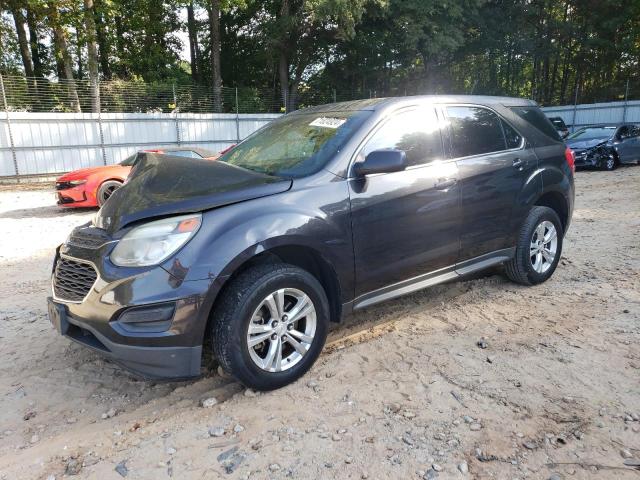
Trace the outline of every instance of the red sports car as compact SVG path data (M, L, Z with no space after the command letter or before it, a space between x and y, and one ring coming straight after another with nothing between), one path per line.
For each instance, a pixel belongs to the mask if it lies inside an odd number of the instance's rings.
M80 169L64 174L56 180L57 202L60 207L90 207L101 206L110 197L112 193L124 183L137 157L137 152L118 164L105 166ZM219 154L200 148L182 147L167 149L143 150L147 152L151 152L177 156L181 156L211 160L218 158Z

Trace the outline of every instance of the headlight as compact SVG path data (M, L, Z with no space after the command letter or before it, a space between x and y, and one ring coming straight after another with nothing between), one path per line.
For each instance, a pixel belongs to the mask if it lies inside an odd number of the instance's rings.
M148 223L135 228L126 234L119 242L111 254L111 261L118 266L146 266L158 264L165 260L183 246L197 231L201 223L201 214L168 218Z
M78 186L86 183L88 181L85 179L81 180L79 180L69 181L68 183L73 186Z

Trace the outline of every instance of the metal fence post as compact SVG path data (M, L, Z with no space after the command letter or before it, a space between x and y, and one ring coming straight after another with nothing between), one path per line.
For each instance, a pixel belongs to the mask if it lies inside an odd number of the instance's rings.
M173 99L175 119L175 124L177 144L179 147L181 144L181 138L179 120L179 111L177 103L177 99L175 83L172 84Z
M628 78L626 83L626 87L624 101L623 110L622 123L625 123L626 121L627 110L628 102L629 82L629 78Z
M238 93L238 89L236 86L235 91L235 96L236 124L236 133L237 143L241 142L240 141L240 129L239 108Z
M6 121L8 134L10 147L16 176L19 176L19 172L18 168L17 157L11 126L8 104L5 90L4 81L2 76L0 73L0 88L2 96L3 104L6 116Z
M102 155L103 165L107 166L106 148L105 150L104 134L102 121L101 114L101 97L100 93L101 83L98 79L97 81L96 90L98 98L97 97L98 113L98 124L100 143Z

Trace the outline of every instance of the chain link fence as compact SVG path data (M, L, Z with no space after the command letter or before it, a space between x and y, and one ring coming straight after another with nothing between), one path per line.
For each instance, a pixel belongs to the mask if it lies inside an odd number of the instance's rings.
M101 81L94 89L88 80L56 81L42 79L0 75L0 179L52 174L77 168L116 163L138 149L176 145L181 146L189 145L218 150L238 142L285 111L279 88L268 89L223 87L217 97L211 87L170 83L146 83L142 81ZM548 116L560 116L572 130L590 124L640 123L640 102L635 101L628 81L625 90L613 92L609 103L579 105L580 93L576 91L571 105L542 107ZM377 91L337 91L328 86L321 90L309 88L303 85L297 95L296 108L379 96Z
M191 113L280 113L284 112L280 89L264 89L241 87L221 87L219 98L215 97L213 88L207 86L170 83L146 83L142 81L126 81L116 80L99 82L95 97L90 80L67 80L51 81L40 78L28 78L16 76L2 76L6 101L3 106L10 111L64 113L166 113L170 112ZM302 85L297 95L297 108L373 96L376 92L338 92L329 88L324 91L312 90Z
M146 83L142 81L100 81L94 89L88 80L53 80L0 75L0 179L31 177L41 175L50 176L77 168L117 163L136 150L172 146L193 146L218 151L240 141L254 131L285 112L279 89L235 88L223 87L217 97L211 87L173 83ZM330 88L320 91L301 86L296 101L296 108L373 96L376 92L337 92Z

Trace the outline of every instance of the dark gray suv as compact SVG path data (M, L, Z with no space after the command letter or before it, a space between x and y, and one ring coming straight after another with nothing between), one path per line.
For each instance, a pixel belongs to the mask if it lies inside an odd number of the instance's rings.
M49 311L51 320L60 333L105 355L145 377L184 378L200 375L203 346L210 345L222 367L246 385L261 390L276 389L299 378L311 367L323 348L329 322L339 322L349 312L500 264L511 280L528 286L543 282L553 274L561 255L563 238L571 219L574 198L573 157L550 122L533 102L515 98L460 96L427 96L356 101L310 108L286 115L260 130L213 162L144 154L126 182L105 204L91 223L75 229L55 255Z

